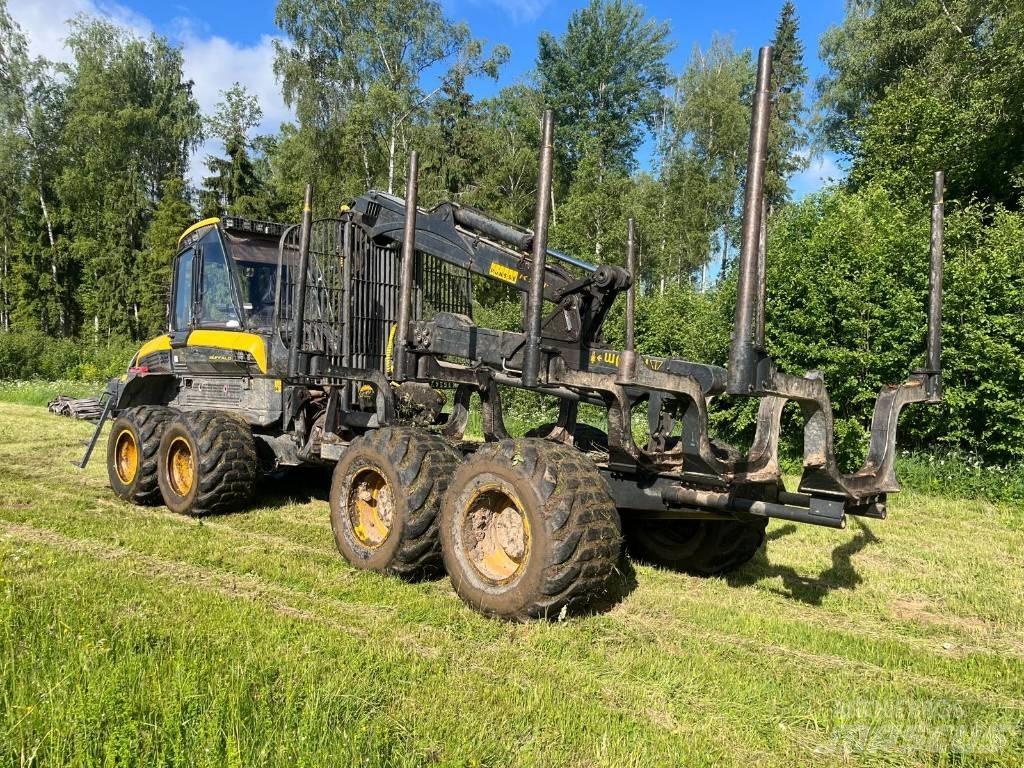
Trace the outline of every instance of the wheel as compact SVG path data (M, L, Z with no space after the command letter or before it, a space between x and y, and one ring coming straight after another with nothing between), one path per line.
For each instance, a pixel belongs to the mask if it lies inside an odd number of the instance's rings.
M160 497L157 475L157 454L164 427L174 416L176 412L170 408L159 406L139 406L124 411L113 423L108 440L107 453L107 464L110 486L118 497L134 504L145 505L159 503Z
M448 482L462 458L460 453L440 436L411 427L395 427L376 430L355 439L344 451L335 468L330 495L331 521L337 547L346 560L356 568L386 573L413 580L440 574L442 567L436 517Z
M640 561L701 576L713 576L733 571L746 563L754 556L765 540L766 519L749 521L729 520L637 520L625 525L627 546L631 555Z
M444 563L457 593L468 605L488 615L519 621L545 617L554 618L589 607L609 595L621 552L622 538L619 517L605 482L595 466L577 450L535 437L485 444L456 471L448 490L441 511L441 541Z
M166 506L174 512L197 516L213 513L232 511L241 507L250 499L257 479L258 464L255 444L250 428L242 421L226 413L210 411L179 413L165 428L159 446L158 479L161 495Z

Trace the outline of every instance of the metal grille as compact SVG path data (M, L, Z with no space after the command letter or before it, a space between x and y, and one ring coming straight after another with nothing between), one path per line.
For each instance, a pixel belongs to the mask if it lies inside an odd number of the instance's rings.
M193 378L184 380L173 403L177 406L183 408L207 408L234 407L238 405L243 395L243 384L241 379L223 378Z
M344 294L342 262L345 221L328 219L319 221L312 228L307 276L303 344L303 349L328 355L332 363L340 363L343 344L343 308Z
M416 303L414 315L417 319L430 320L439 312L457 313L471 316L471 277L468 270L445 262L428 254L418 253L416 261Z
M327 219L314 222L311 234L303 338L303 351L327 356L329 364L386 371L397 316L401 254L398 243L382 245L373 242L361 227L345 219ZM430 254L416 252L413 315L415 319L430 319L440 311L471 315L471 277L468 270L446 263ZM285 343L290 344L295 291L294 270L286 267L298 263L299 228L294 228L285 237L277 324ZM346 264L345 251L350 254Z
M397 319L401 254L398 247L382 247L373 243L360 227L353 227L351 250L351 333L349 338L352 367L385 371L389 337Z

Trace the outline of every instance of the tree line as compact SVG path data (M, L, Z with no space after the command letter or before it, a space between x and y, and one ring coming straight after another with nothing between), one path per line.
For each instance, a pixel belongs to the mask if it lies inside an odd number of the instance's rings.
M558 119L552 245L590 260L622 264L627 217L636 218L641 234L639 344L647 351L725 362L754 72L754 55L721 36L693 49L681 71L671 69L672 29L629 0L595 0L571 14L564 28L539 35L531 75L482 99L472 93L480 83L498 79L511 51L480 39L433 0L278 0L274 70L295 119L261 136L262 105L239 85L226 83L214 113L203 115L183 71L181 51L157 35L142 40L103 20L79 16L68 24L69 64L29 57L27 40L0 0L0 238L0 329L81 339L94 344L146 337L163 327L169 265L178 233L198 216L225 213L274 220L297 220L303 184L315 181L318 211L328 211L370 188L404 192L404 169L410 150L421 151L421 196L426 204L448 198L529 226L534 202L540 113L549 105ZM768 347L789 370L822 369L835 395L842 440L862 437L878 384L899 379L922 362L929 198L933 170L947 173L946 406L911 411L906 436L918 447L944 445L998 461L1024 459L1024 214L1024 6L999 0L858 0L819 42L826 75L808 83L796 5L784 1L768 41L774 45L774 114L769 151ZM845 166L845 179L803 200L792 201L791 178L818 151L834 152ZM208 137L218 140L198 189L189 184L189 157ZM720 416L732 432L749 431L749 412L733 407ZM514 325L518 309L494 305L487 316Z
M901 422L901 445L928 451L956 451L978 461L1001 464L1024 461L1024 113L1024 5L993 0L868 0L848 4L844 22L825 33L820 46L827 73L816 85L817 103L810 127L814 142L839 154L848 167L847 180L800 201L775 206L768 224L766 342L770 353L789 371L822 370L836 409L838 450L851 467L862 456L876 393L883 384L902 381L911 369L924 366L930 199L934 170L946 170L946 233L942 363L945 394L941 408L909 408ZM641 300L638 323L649 352L680 353L722 364L726 363L733 306L734 276L729 270L717 289L703 293L681 290ZM719 427L731 435L752 436L753 412L748 402L716 410ZM789 434L799 436L800 416L791 412Z
M673 73L666 60L673 47L670 28L628 0L596 0L572 14L563 32L540 35L533 76L480 100L470 93L474 80L497 79L511 52L474 37L467 25L450 20L434 0L279 0L275 19L285 38L276 44L274 69L295 119L269 135L252 135L262 118L261 104L239 84L226 84L214 113L203 116L183 72L181 51L156 34L144 41L102 19L79 16L68 23L68 65L29 57L27 40L0 0L0 107L3 113L0 165L4 227L0 328L37 330L56 336L143 338L161 327L170 259L177 233L197 216L231 214L271 220L294 220L305 182L316 182L318 210L330 210L370 188L402 193L408 152L420 150L424 201L447 199L479 207L518 224L532 223L540 114L547 105L556 110L558 154L553 239L558 246L595 261L622 261L626 217L637 217L644 233L641 258L646 285L686 282L709 261L733 253L753 75L751 51L736 51L725 37L694 51L683 72ZM777 203L787 199L786 179L803 161L803 87L806 79L793 4L785 3L776 34L780 124L773 134L771 195ZM188 184L189 155L211 137L222 151L205 159L207 174L197 190ZM643 143L653 145L654 162L639 162Z

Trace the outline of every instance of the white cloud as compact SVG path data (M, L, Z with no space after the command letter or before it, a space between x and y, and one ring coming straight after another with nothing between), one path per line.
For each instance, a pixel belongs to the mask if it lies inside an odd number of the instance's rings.
M291 111L284 104L279 86L273 72L273 38L264 35L257 44L250 47L238 45L221 37L214 36L205 38L188 37L183 40L184 64L185 76L194 81L194 94L204 112L211 112L221 97L220 92L228 88L236 81L242 83L249 92L257 96L263 111L264 124L276 129L280 123L292 117Z
M187 31L182 41L185 76L194 81L194 94L204 114L211 114L221 97L221 91L227 89L235 82L239 82L258 98L263 112L262 122L256 129L256 133L271 133L277 131L281 123L293 119L293 112L285 105L273 71L273 37L264 35L255 46L242 46L218 36L202 37ZM206 141L193 156L190 176L194 185L198 185L206 171L203 161L207 155L221 151L217 141Z
M203 23L179 18L171 30L158 30L183 47L184 76L194 82L193 92L204 114L210 114L220 99L220 92L238 81L258 98L263 111L263 121L255 130L260 133L275 132L282 122L293 119L293 114L284 104L273 70L273 37L264 34L254 45L238 44L223 37L209 34ZM66 45L67 21L80 13L106 18L139 36L147 36L154 31L153 24L146 18L120 5L102 0L9 0L9 12L29 37L30 53L58 61L69 61L71 57ZM194 184L200 182L206 171L202 161L208 154L220 151L217 142L208 141L193 155L190 175Z
M51 60L65 62L70 60L71 56L65 42L68 33L67 22L81 13L106 18L140 36L148 36L152 31L152 24L145 18L123 6L99 0L51 0L44 2L37 0L9 0L8 9L12 17L21 27L28 38L30 55L43 56Z
M789 181L795 199L799 200L809 194L813 194L828 185L844 178L846 174L844 170L839 166L837 156L831 153L824 153L813 157L807 168L794 174Z

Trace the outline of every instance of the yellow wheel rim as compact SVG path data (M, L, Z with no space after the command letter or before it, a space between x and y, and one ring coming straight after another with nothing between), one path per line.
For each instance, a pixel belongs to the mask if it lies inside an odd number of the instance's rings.
M529 557L531 542L529 522L518 497L511 488L501 485L482 485L470 498L464 509L462 520L462 539L469 561L482 577L496 584L507 582L517 577L525 567Z
M187 496L195 483L195 464L193 451L187 439L183 437L175 437L171 443L167 452L166 463L167 476L171 488L176 495L183 497Z
M391 487L382 473L375 468L367 467L356 473L351 483L348 496L348 513L354 534L359 542L366 547L373 549L382 545L390 533L394 514L395 502Z
M114 466L118 479L126 486L132 483L138 473L139 455L138 444L132 431L126 428L119 433L115 441L114 456Z

